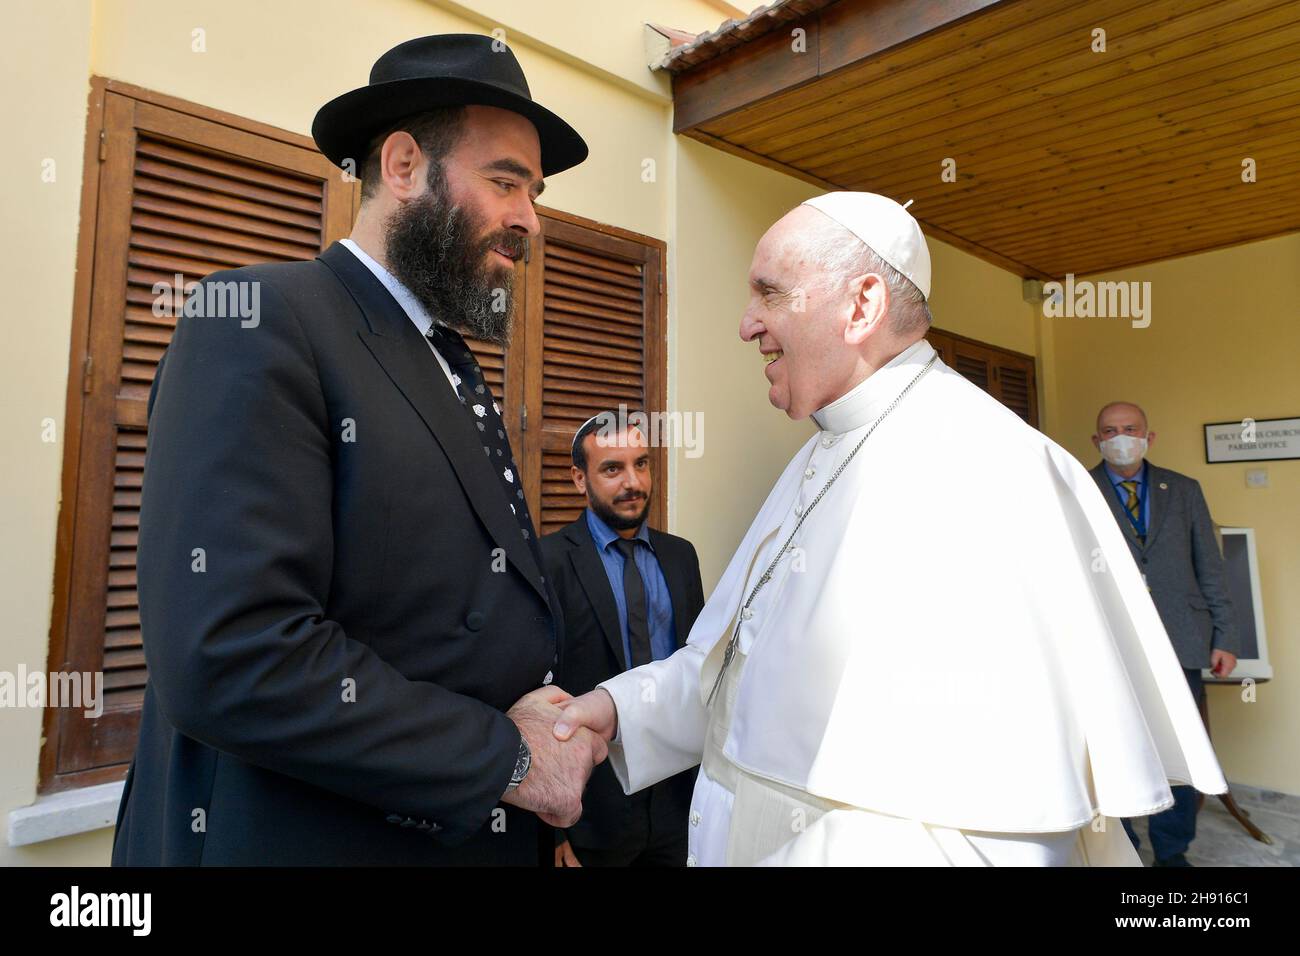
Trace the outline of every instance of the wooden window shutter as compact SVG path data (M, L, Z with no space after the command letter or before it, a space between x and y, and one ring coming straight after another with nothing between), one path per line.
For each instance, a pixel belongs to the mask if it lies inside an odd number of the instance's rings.
M155 284L189 283L217 270L262 262L309 259L351 228L355 190L306 138L111 82L97 81L92 96L88 157L82 227L93 229L93 242L81 244L79 274L90 284L85 318L74 323L73 365L68 412L64 512L62 516L49 670L104 672L104 712L94 720L71 708L48 709L41 777L46 790L117 777L134 750L146 677L136 596L135 553L146 438L146 405L154 372L175 328L175 317L155 314Z
M952 340L947 334L931 328L926 337L932 346L938 352L940 360L951 368L955 368L952 350Z
M664 412L666 403L666 358L663 277L664 245L660 241L549 210L541 217L544 234L532 243L526 286L524 387L527 427L519 433L526 458L525 491L540 534L552 533L578 517L585 504L570 478L572 437L592 414L626 405L630 411ZM667 450L661 445L651 452L655 486L649 522L660 529L666 524Z
M939 353L943 362L1000 401L1032 426L1037 427L1039 422L1034 359L1030 356L932 328L926 337Z
M996 380L999 390L997 396L1001 402L1027 422L1036 427L1038 421L1036 392L1033 363L1013 356L1003 356L998 358L994 367Z

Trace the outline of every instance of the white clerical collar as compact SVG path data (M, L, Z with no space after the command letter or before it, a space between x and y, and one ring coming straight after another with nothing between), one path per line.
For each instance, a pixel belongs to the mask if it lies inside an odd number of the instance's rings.
M350 238L344 238L338 241L355 255L380 281L392 295L422 335L426 335L434 320L412 292L394 276Z
M879 416L916 375L936 351L924 338L912 345L845 394L812 414L813 419L821 430L837 434L846 432L866 425Z

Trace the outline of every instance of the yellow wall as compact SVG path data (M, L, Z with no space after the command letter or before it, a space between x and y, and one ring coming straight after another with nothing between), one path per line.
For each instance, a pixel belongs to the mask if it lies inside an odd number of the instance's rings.
M0 671L45 670L52 595L55 537L63 449L64 417L91 39L90 3L66 1L59 12L45 5L19 4L6 10L6 29L0 32L0 68L8 95L0 103L0 128L5 129L5 148L0 151L0 181L5 182L5 228L0 234L0 278L6 291L4 348L0 350L0 399L12 428L0 468ZM0 708L0 819L12 808L30 803L34 798L42 714L34 708ZM0 864L75 864L107 859L107 830L32 847L11 850L0 835ZM42 442L42 421L55 420L57 442ZM42 182L42 163L54 159L54 182Z
M676 321L670 354L670 381L677 409L703 415L704 454L690 459L681 451L674 452L671 525L674 531L692 539L699 554L706 593L713 587L773 483L795 451L811 433L809 423L793 423L767 402L767 383L756 345L741 342L738 325L748 297L748 272L755 244L769 226L794 206L820 191L812 186L681 137L677 142L676 248L673 253Z
M11 226L0 235L0 255L11 296L10 321L23 323L0 355L0 384L20 448L0 465L0 496L6 502L0 544L0 670L45 669L47 652L86 97L90 74L101 74L305 134L320 103L363 82L376 55L403 39L434 32L485 32L500 24L524 67L535 97L572 121L592 145L589 162L548 182L547 205L668 241L669 407L704 414L704 456L690 459L679 449L669 457L670 528L696 542L710 589L778 472L810 430L768 407L761 363L737 333L752 247L770 223L817 189L672 134L668 84L643 68L640 27L645 19L697 31L713 28L727 15L715 0L555 0L475 0L473 7L419 0L370 0L364 7L342 0L239 1L195 7L161 0L64 0L12 12L0 52L9 87L25 91L0 105L10 147L2 152ZM1044 325L1021 299L1019 278L933 240L935 318L941 328L1038 356L1047 427L1054 437L1074 436L1103 394L1098 381L1129 382L1113 373L1136 352L1099 364L1075 338L1105 331ZM1276 487L1265 494L1227 489L1228 475L1205 484L1217 517L1259 527L1277 664L1285 652L1285 627L1296 628L1297 608L1281 592L1285 543L1297 530L1285 520L1281 480L1296 473L1272 467ZM1251 347L1230 324L1213 324L1203 276L1185 261L1160 285L1183 285L1136 349L1156 348L1163 313L1208 337L1205 353L1249 365ZM1200 421L1241 415L1225 390L1204 413L1179 390L1201 397L1211 376L1162 372L1147 375L1151 394L1128 393L1149 404L1170 437L1162 463L1194 472L1195 448L1176 458L1176 414ZM0 816L35 799L40 720L39 711L0 709ZM1230 274L1254 268L1271 293L1228 303L1232 316L1262 316L1258 339L1269 344L1285 333L1283 305L1295 300L1295 240L1284 240L1270 269L1261 269L1241 252ZM1300 791L1294 768L1280 774L1247 744L1268 735L1253 723L1238 728L1215 697L1218 738L1235 743L1225 762L1235 779ZM106 863L112 832L102 831L24 848L0 847L0 863ZM1296 720L1295 708L1266 700L1236 722ZM1286 381L1281 348L1253 375L1252 389ZM1281 399L1251 392L1240 403L1260 402L1262 414L1295 414ZM39 163L46 155L58 159L58 183L39 184ZM58 443L39 442L41 419L58 422ZM1187 341L1173 348L1184 368L1199 352ZM191 52L191 30L205 28L207 53ZM642 181L643 160L656 160L655 181Z
M1032 306L1023 300L1020 277L930 237L927 241L931 253L933 278L930 305L936 327L1005 348L1031 355L1037 355L1037 329Z
M1300 416L1300 312L1300 235L1294 235L1087 278L1099 280L1151 282L1151 326L1136 330L1128 320L1089 318L1039 319L1051 325L1057 352L1055 369L1060 406L1052 436L1090 467L1100 459L1090 442L1098 409L1112 399L1142 404L1157 435L1148 459L1200 481L1214 519L1221 525L1255 527L1267 634L1276 679L1258 687L1258 703L1242 703L1237 688L1211 687L1209 692L1212 732L1226 774L1229 779L1300 794L1300 752L1294 733L1300 725L1300 696L1294 689L1300 666L1300 460L1206 465L1201 425L1209 422ZM1245 483L1246 468L1267 468L1270 487L1250 490Z

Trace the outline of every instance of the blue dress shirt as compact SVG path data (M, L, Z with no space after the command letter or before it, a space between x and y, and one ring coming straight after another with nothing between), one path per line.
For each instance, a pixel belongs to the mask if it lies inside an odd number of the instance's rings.
M641 575L646 595L652 660L661 660L670 656L676 650L676 634L672 603L667 584L651 543L646 526L643 522L633 539L641 543L636 545L634 553L637 568ZM630 668L632 658L627 619L627 609L623 578L625 559L614 543L620 536L588 507L585 511L588 527L607 575L616 603L624 653L624 666Z
M1147 463L1144 461L1141 469L1131 478L1126 478L1113 471L1109 463L1104 461L1103 466L1112 484L1122 509L1127 510L1128 492L1121 486L1121 482L1128 481L1136 482L1135 490L1139 500L1143 502L1142 513L1143 528L1150 534L1150 520L1151 500L1150 489L1146 489L1146 497L1143 501L1144 484L1147 479Z

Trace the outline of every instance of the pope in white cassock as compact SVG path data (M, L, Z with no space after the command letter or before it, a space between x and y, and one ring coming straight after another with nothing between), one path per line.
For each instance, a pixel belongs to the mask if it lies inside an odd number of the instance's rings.
M1227 788L1174 652L1115 520L1088 472L1067 452L944 364L923 337L929 327L930 255L918 225L902 206L879 195L841 192L810 199L769 228L755 250L740 338L759 345L772 403L797 421L811 415L819 430L795 455L770 493L690 633L688 643L669 658L627 671L566 704L557 737L582 724L612 740L608 759L629 794L700 763L690 814L688 865L1141 865L1118 818L1152 814L1172 805L1170 780L1216 794Z

